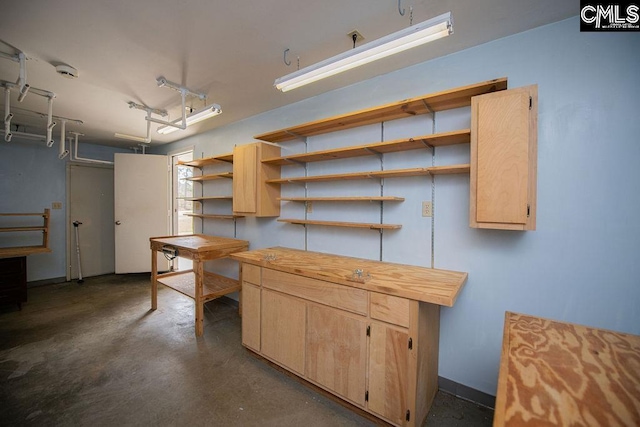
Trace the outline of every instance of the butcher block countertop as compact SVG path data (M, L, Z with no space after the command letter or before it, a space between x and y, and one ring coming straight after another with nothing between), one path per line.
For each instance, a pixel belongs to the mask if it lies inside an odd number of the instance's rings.
M280 247L275 247L245 252L234 253L229 257L240 262L251 264L347 286L449 307L453 306L467 278L467 273L362 259Z

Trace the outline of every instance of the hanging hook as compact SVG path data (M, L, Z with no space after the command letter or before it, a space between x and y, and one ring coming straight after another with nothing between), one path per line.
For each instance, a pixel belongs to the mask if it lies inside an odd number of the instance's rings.
M285 65L289 66L291 65L291 61L287 61L287 53L288 53L290 49L288 47L284 52L283 58Z
M403 8L401 8L401 1L403 0L398 0L398 11L401 16L404 16L405 14L405 9Z

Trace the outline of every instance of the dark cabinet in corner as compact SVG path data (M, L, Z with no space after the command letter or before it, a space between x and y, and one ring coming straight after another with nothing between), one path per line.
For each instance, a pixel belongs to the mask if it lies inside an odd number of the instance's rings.
M0 258L0 304L9 303L17 304L21 309L21 304L27 301L26 270L26 256L20 256L22 257Z

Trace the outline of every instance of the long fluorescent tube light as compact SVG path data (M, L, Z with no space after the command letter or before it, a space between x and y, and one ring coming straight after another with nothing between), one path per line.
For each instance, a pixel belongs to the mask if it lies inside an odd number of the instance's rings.
M215 116L221 114L222 111L220 105L216 104L212 104L192 114L186 118L186 125L189 126L204 120ZM169 134L175 131L179 130L179 128L171 126L162 126L158 128L157 132L161 134ZM178 125L182 122L181 118L171 122Z
M394 54L449 35L453 33L453 20L450 12L441 15L410 27L365 44L358 47L282 77L275 80L274 85L277 89L285 92L319 80Z

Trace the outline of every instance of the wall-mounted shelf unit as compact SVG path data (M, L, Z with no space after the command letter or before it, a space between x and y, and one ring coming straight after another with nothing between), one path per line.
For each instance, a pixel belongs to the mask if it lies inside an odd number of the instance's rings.
M38 232L42 233L41 244L36 245L5 247L0 248L0 303L17 303L20 310L22 303L27 301L27 256L31 255L52 252L48 246L49 238L49 226L50 212L48 208L39 213L0 213L0 218L13 226L7 225L0 227L0 233L31 233ZM30 219L35 217L42 218L36 226L35 222ZM25 221L30 224L25 225Z
M194 167L201 168L205 166L214 164L222 162L231 163L233 162L233 154L231 153L209 157L191 160L192 161L178 161L178 165L181 165Z
M363 202L361 201L370 202L401 202L405 200L405 199L401 197L389 196L357 196L353 197L301 197L277 198L281 201L298 202L315 202L313 201L322 202Z
M242 218L245 216L235 215L230 215L210 214L188 213L186 213L185 216L195 217L199 218L208 219L229 219Z
M256 139L277 143L291 141L305 137L313 136L346 129L419 115L468 106L471 104L471 98L478 95L507 89L507 78L505 77L441 92L408 99L351 113L319 120L255 136Z
M507 77L492 80L319 120L259 135L254 138L274 143L303 140L309 137L352 128L467 106L471 106L472 125L470 129L412 137L383 142L275 157L263 158L263 164L287 166L373 155L381 156L381 170L377 171L308 176L306 167L304 176L266 180L270 184L304 184L306 197L306 183L342 180L371 179L446 174L471 173L471 193L470 202L472 227L517 230L534 230L536 213L537 125L537 86L507 90ZM470 164L394 170L384 170L382 156L387 153L397 152L465 143L470 143L471 159ZM296 201L313 201L307 197ZM383 192L381 180L381 197Z
M204 201L217 200L232 200L232 196L214 196L206 197L202 196L204 197L189 197L181 198L187 201L204 202Z
M204 181L219 179L232 179L233 177L233 173L231 172L222 172L224 173L219 173L203 175L186 178L186 180L197 182Z
M35 245L15 247L6 247L0 248L0 258L20 257L40 253L47 253L52 251L48 246L50 210L45 208L42 213L0 213L0 217L17 219L23 217L42 217L42 224L34 225L21 225L0 227L0 233L8 232L6 233L42 232L42 243L39 245Z
M446 174L469 173L470 168L468 164L461 165L441 166L437 166L425 168L416 168L393 170L373 171L350 173L299 177L283 178L265 181L268 183L275 184L318 182L342 180L369 179L377 179L401 177L407 177Z
M392 224L370 223L341 222L337 221L327 221L311 220L289 219L278 219L279 222L284 222L292 224L305 225L310 225L333 226L337 227L358 228L372 229L383 230L399 229L403 226L400 224Z
M470 142L470 129L399 139L391 141L374 143L335 149L312 152L265 159L262 163L281 165L288 165L349 158L367 156L420 149L450 145L468 143Z

